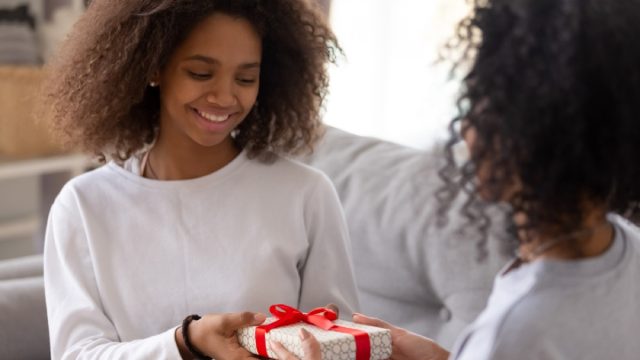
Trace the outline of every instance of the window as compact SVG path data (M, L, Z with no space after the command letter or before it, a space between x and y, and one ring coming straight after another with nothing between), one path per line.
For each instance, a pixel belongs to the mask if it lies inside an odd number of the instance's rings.
M439 49L454 31L455 24L465 13L467 8L464 0L340 0L332 2L331 17L332 26L345 52L346 57L339 59L338 66L330 68L331 80L330 92L326 107L325 120L328 124L357 134L378 137L414 147L425 148L446 137L446 126L455 114L455 98L458 88L457 81L449 80L450 63L436 63Z

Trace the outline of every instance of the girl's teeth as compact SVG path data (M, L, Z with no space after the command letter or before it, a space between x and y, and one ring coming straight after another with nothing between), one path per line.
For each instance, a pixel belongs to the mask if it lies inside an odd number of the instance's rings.
M224 115L218 116L211 114L204 113L200 111L197 111L199 115L210 121L215 122L222 122L228 119L229 117L229 115Z

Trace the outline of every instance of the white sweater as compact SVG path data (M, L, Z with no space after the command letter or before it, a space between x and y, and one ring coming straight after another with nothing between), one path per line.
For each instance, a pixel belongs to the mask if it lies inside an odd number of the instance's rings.
M348 316L358 307L345 220L335 191L326 176L304 165L280 158L275 163L265 164L248 159L243 152L227 166L209 175L197 179L177 181L155 181L139 176L139 158L132 158L122 166L112 163L76 178L66 185L51 208L45 243L45 290L53 359L68 358L99 358L156 359L179 358L173 332L184 317L192 313L231 312L247 310L266 312L270 304L283 303L298 307L304 311L333 302Z

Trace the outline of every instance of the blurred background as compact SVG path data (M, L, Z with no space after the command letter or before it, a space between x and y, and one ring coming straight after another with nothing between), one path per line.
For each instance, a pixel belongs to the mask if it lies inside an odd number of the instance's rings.
M449 78L450 63L437 62L440 47L453 33L455 24L468 11L464 0L318 0L325 11L344 51L336 66L330 67L331 85L323 116L326 123L356 134L377 137L424 150L446 137L446 125L455 113L454 101L459 80ZM71 178L94 165L86 156L64 151L48 133L46 125L34 118L31 111L38 100L35 95L43 75L41 67L50 58L84 9L84 0L0 0L0 260L42 252L44 227L50 205L63 184Z
M419 148L427 148L446 135L446 126L454 114L454 103L458 82L449 78L451 64L447 62L437 62L440 48L454 32L455 24L468 12L465 0L334 0L331 5L330 22L346 55L337 65L331 68L331 87L324 121L334 126L362 135L372 136Z

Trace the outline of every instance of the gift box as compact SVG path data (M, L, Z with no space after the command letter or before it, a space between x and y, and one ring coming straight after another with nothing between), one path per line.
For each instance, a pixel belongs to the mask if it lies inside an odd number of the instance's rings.
M240 329L237 334L239 344L252 353L260 356L279 359L269 344L272 340L280 343L290 352L299 358L304 356L299 332L302 327L313 335L321 345L322 360L381 360L390 358L392 348L390 331L386 329L339 320L332 310L324 308L315 309L307 313L303 313L296 309L285 305L279 304L271 307L270 312L275 316L269 318L261 325Z

